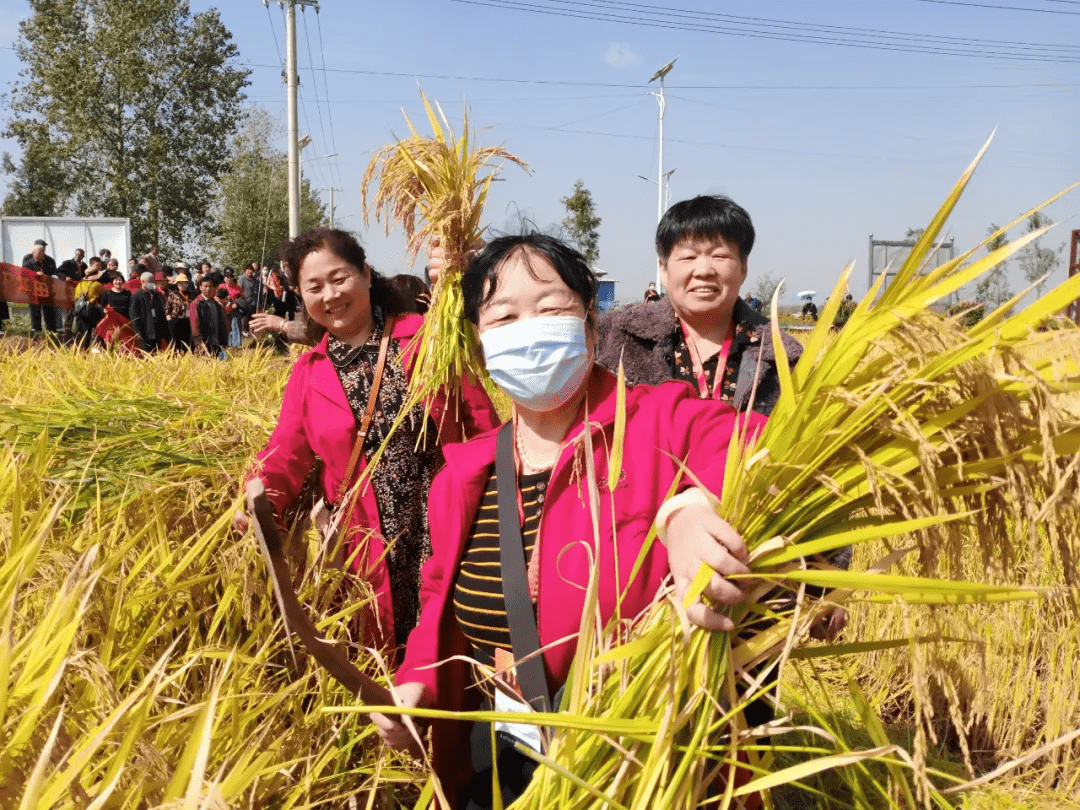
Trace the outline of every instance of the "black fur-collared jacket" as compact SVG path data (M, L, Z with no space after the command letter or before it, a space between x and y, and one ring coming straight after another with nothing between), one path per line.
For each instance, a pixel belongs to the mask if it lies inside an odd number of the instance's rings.
M627 381L631 383L660 384L674 377L674 348L678 326L678 320L669 299L665 297L657 302L638 304L601 315L597 322L598 330L597 363L616 372L621 358ZM736 330L728 360L728 364L738 364L738 374L733 403L738 410L747 410L753 390L753 411L769 415L779 396L779 381L776 370L776 360L769 325L770 321L739 299L732 310ZM802 352L801 343L782 331L781 336L789 363L793 368Z

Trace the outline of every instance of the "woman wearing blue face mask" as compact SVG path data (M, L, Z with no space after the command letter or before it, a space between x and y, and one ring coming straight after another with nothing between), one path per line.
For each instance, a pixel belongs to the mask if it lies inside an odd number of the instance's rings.
M747 573L745 544L684 475L677 497L664 504L681 458L709 491L720 493L729 439L737 428L753 430L765 420L758 413L739 416L728 404L698 398L692 386L680 381L629 388L626 397L626 440L620 478L609 488L608 452L614 441L617 377L594 363L595 335L592 307L597 281L581 255L557 240L541 235L498 238L481 251L463 277L465 316L477 326L488 372L515 403L510 422L464 444L445 447L446 465L433 482L429 504L433 556L422 573L421 614L396 680L402 703L456 710L480 708L483 704L511 711L515 700L548 707L568 676L591 571L597 568L600 618L606 622L619 610L625 618L645 610L669 575L682 593L704 561L716 571L705 594L721 606L739 603L745 594L726 576ZM438 722L432 730L434 763L447 797L460 808L492 806L491 761L497 760L503 803L513 800L530 780L534 763L515 748L515 739L540 751L546 743L527 725L497 726L498 747L492 752L490 728ZM585 471L586 429L600 489L599 542L595 541ZM385 741L398 748L410 745L411 733L396 719L374 715ZM731 629L727 618L699 601L689 609L690 619L707 628ZM666 542L651 546L635 579L630 575L654 520ZM475 674L495 670L511 692L480 683ZM467 657L481 665L474 674L463 661ZM512 666L541 647L544 653Z

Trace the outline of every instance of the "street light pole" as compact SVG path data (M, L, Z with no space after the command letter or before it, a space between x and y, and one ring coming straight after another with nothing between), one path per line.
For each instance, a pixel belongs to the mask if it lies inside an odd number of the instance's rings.
M664 190L664 209L665 211L671 195L670 190L669 178L675 173L676 169L673 168L669 170L662 175L664 182L662 187ZM642 175L638 175L639 178L655 185L660 185L657 181Z
M666 107L666 101L664 95L664 78L673 68L678 56L658 70L650 79L649 83L659 79L660 85L659 93L649 92L657 99L659 107L659 161L657 186L658 184L658 223L662 219L665 209L665 190L664 155L663 126ZM657 273L657 289L662 292L663 287L658 266Z
M330 227L335 228L335 192L343 190L332 187L322 189L330 192Z
M663 188L664 190L663 161L664 150L663 133L664 114L666 106L666 102L664 96L664 81L662 76L660 79L660 92L655 95L657 99L659 107L659 136L658 195L658 223L662 218L664 211Z

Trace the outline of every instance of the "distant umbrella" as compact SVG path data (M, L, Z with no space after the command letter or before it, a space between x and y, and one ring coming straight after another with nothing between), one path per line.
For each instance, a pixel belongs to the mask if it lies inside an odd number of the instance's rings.
M816 291L807 290L798 292L794 297L794 300L811 299L817 295Z

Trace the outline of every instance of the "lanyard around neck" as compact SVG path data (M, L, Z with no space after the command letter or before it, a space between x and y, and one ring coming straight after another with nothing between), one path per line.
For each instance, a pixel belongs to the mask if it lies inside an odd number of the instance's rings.
M692 362L692 370L698 387L700 399L719 399L728 358L734 334L734 320L730 324L718 356L713 383L710 389L703 361L684 323L680 320L680 328Z

